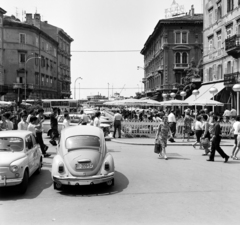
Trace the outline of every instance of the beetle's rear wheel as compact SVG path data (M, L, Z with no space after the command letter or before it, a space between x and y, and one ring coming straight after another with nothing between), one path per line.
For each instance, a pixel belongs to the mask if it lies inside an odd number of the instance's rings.
M61 190L62 188L62 184L61 183L53 182L53 186L55 190Z

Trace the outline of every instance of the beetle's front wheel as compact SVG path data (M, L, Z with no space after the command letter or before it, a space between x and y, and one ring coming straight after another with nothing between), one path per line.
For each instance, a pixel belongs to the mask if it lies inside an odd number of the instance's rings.
M53 182L53 188L56 190L61 190L62 188L62 184L61 183Z
M106 185L109 187L114 186L114 179L112 179L108 181L107 180Z

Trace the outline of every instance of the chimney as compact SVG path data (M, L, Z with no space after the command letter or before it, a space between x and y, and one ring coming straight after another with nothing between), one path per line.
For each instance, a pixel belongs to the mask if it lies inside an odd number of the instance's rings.
M191 15L193 18L194 14L194 5L192 5L191 8Z
M34 15L34 26L39 28L40 29L41 18L40 14L36 13Z
M26 23L30 25L32 25L33 24L32 15L31 13L27 13L26 16Z

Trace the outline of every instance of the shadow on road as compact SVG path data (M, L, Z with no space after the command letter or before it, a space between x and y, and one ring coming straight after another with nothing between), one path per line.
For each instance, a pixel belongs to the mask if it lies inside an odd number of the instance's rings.
M115 183L113 187L109 187L105 185L107 184L99 184L91 186L65 186L62 191L58 192L62 195L65 195L74 197L78 196L85 197L97 196L108 195L116 194L121 192L125 189L126 189L129 183L129 181L126 176L121 173L117 171L115 171L115 175L114 180L115 178Z
M43 190L48 188L52 185L51 172L48 170L42 170L40 174L38 175L35 174L30 177L29 181L28 188L25 194L22 195L18 193L17 188L17 186L5 187L1 188L0 191L0 201L8 201L24 199L33 199L40 195Z

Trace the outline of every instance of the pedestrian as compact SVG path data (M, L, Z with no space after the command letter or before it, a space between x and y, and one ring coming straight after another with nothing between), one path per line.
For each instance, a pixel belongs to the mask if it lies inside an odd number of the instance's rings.
M36 124L38 125L40 125L35 127L36 133L36 139L38 143L40 146L42 153L44 157L48 157L52 155L45 152L47 151L48 150L48 146L44 144L44 142L42 136L42 132L43 132L42 128L42 124L45 120L44 115L43 116L44 112L44 110L43 109L39 109L38 112Z
M237 149L236 147L235 156L234 154L233 159L238 160L237 155L240 149L240 125L239 123L237 130L238 130L237 143Z
M18 130L27 130L28 126L28 122L26 122L27 118L28 115L24 113L21 113L20 116L21 116L21 120L18 124Z
M66 128L70 126L70 118L68 113L66 113L64 114L64 118L63 122L64 128Z
M6 116L5 118L4 113L1 117L0 124L0 131L4 131L8 130L8 125L6 121Z
M168 122L168 118L167 116L163 116L162 121L164 121L160 123L157 130L155 138L155 143L161 145L162 152L159 153L159 158L161 158L163 152L164 159L167 160L168 158L166 154L167 141L169 132L171 133L170 127Z
M199 143L200 147L201 150L202 148L201 140L202 132L202 126L203 126L201 121L202 119L202 117L201 116L197 116L196 121L194 125L194 129L196 137L196 141L192 146L195 148L198 143Z
M5 119L6 117L7 128L8 126L7 130L13 130L13 122L11 121L10 120L11 113L7 112L5 113L4 114Z
M234 146L232 152L231 158L235 159L239 159L236 157L238 150L236 153L236 151L238 148L238 138L240 131L239 133L240 122L240 118L239 114L236 118L236 120L233 125L231 130L230 131L229 135L231 138L231 134L233 131L234 137Z
M218 122L217 123L218 118L217 116L213 116L212 122L213 124L213 131L212 142L211 153L209 159L206 161L214 161L215 153L216 149L221 156L221 157L225 159L224 162L227 163L229 158L229 156L224 152L220 146L221 138L221 128Z
M100 118L101 114L99 111L95 113L95 117L93 122L93 126L101 128L100 127Z
M36 112L35 109L31 109L27 118L27 122L30 123L30 119L32 116L36 116Z
M185 135L187 135L187 140L189 143L190 133L192 132L192 128L191 128L193 120L193 119L194 118L190 117L190 113L191 112L187 111L185 113L184 122L183 120L184 124L183 139L182 141L186 140L185 139Z
M82 110L81 109L80 114L81 122L80 120L81 125L87 125L90 121L89 122L89 118L84 112L84 110Z
M169 140L171 142L175 142L174 139L176 131L176 119L173 108L170 112L170 114L168 116L168 121L169 125L172 135L171 139L170 137Z
M27 130L32 132L36 139L36 128L39 128L40 126L41 125L37 124L37 119L38 121L37 117L33 116L30 118L30 122L29 122Z
M113 138L115 138L116 132L117 131L118 131L118 135L120 139L121 137L121 123L123 119L121 114L120 114L119 110L115 113L113 121L114 125L114 129Z
M209 146L210 148L210 143L211 135L210 137L209 127L208 118L207 114L206 114L202 115L202 117L203 122L202 127L203 133L201 139L201 143L205 151L206 152L202 155L204 156L208 155L210 153Z
M59 134L58 131L58 122L59 110L58 108L54 108L53 111L53 112L50 117L51 131L50 130L51 134L50 132L51 140L49 142L54 146L56 146L57 145L56 140Z

